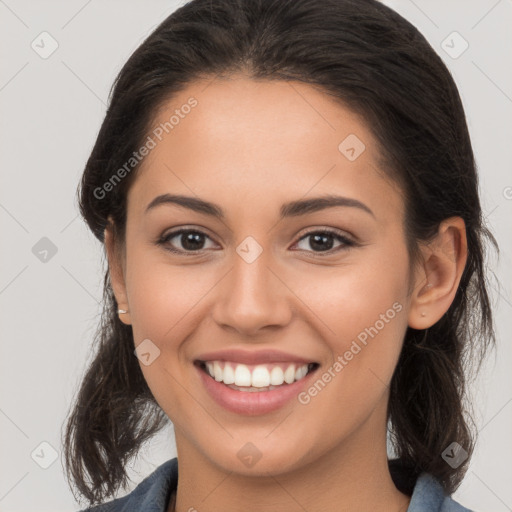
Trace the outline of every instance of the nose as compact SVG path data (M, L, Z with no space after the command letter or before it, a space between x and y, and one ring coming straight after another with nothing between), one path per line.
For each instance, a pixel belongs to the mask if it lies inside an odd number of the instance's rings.
M214 302L213 319L222 329L234 331L242 336L256 340L260 331L266 332L270 329L275 330L286 325L291 321L293 309L292 305L293 295L285 278L272 263L270 251L265 249L254 261L248 262L236 253L233 259L233 267L224 278L217 288L217 295Z

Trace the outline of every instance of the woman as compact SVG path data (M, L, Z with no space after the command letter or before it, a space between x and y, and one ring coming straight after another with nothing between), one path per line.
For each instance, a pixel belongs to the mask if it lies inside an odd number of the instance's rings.
M65 445L68 474L93 511L282 510L467 511L450 496L462 480L476 442L465 402L468 361L481 360L495 339L484 271L483 237L496 244L483 222L474 159L460 96L449 72L419 31L392 10L373 0L193 0L169 16L132 55L117 77L110 105L82 179L79 194L81 213L106 250L105 311L97 336L99 346L82 384L67 425ZM162 465L127 496L105 504L126 482L126 465L144 443L172 420L178 456ZM387 434L394 456L387 457Z

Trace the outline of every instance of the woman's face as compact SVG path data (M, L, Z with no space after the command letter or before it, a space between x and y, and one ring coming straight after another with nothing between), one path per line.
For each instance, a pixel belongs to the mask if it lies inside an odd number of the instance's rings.
M315 88L299 82L255 81L239 75L228 80L195 82L170 101L159 113L147 143L149 151L129 192L123 281L116 283L116 297L126 297L124 322L132 325L143 374L158 403L174 423L179 457L186 453L230 471L246 474L283 473L335 454L360 457L385 444L386 412L389 386L409 320L409 262L403 228L404 206L400 191L384 178L379 166L375 140L361 119ZM161 195L186 196L189 206L161 200L149 205ZM329 196L332 204L318 200Z

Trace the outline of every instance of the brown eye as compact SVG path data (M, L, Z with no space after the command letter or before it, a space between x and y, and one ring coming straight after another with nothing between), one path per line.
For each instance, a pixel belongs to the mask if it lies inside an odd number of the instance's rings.
M205 241L210 239L210 237L201 231L188 229L180 229L167 234L158 241L158 244L165 245L169 251L179 253L189 253L198 252L204 250ZM181 244L181 247L175 248L177 244ZM170 242L176 238L176 242L172 243Z
M307 245L309 245L310 249L306 248L301 250L316 252L326 252L333 253L356 245L355 242L335 231L327 230L322 230L320 231L312 231L303 236L298 243L307 240ZM340 245L333 249L334 241L338 241Z

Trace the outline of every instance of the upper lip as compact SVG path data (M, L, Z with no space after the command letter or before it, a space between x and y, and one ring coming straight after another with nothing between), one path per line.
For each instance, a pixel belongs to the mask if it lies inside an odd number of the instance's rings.
M273 349L254 351L235 349L227 349L225 350L215 351L202 354L197 357L197 360L204 362L205 361L226 361L237 362L243 364L257 364L277 362L292 362L296 363L307 364L315 362L314 360L301 357Z

